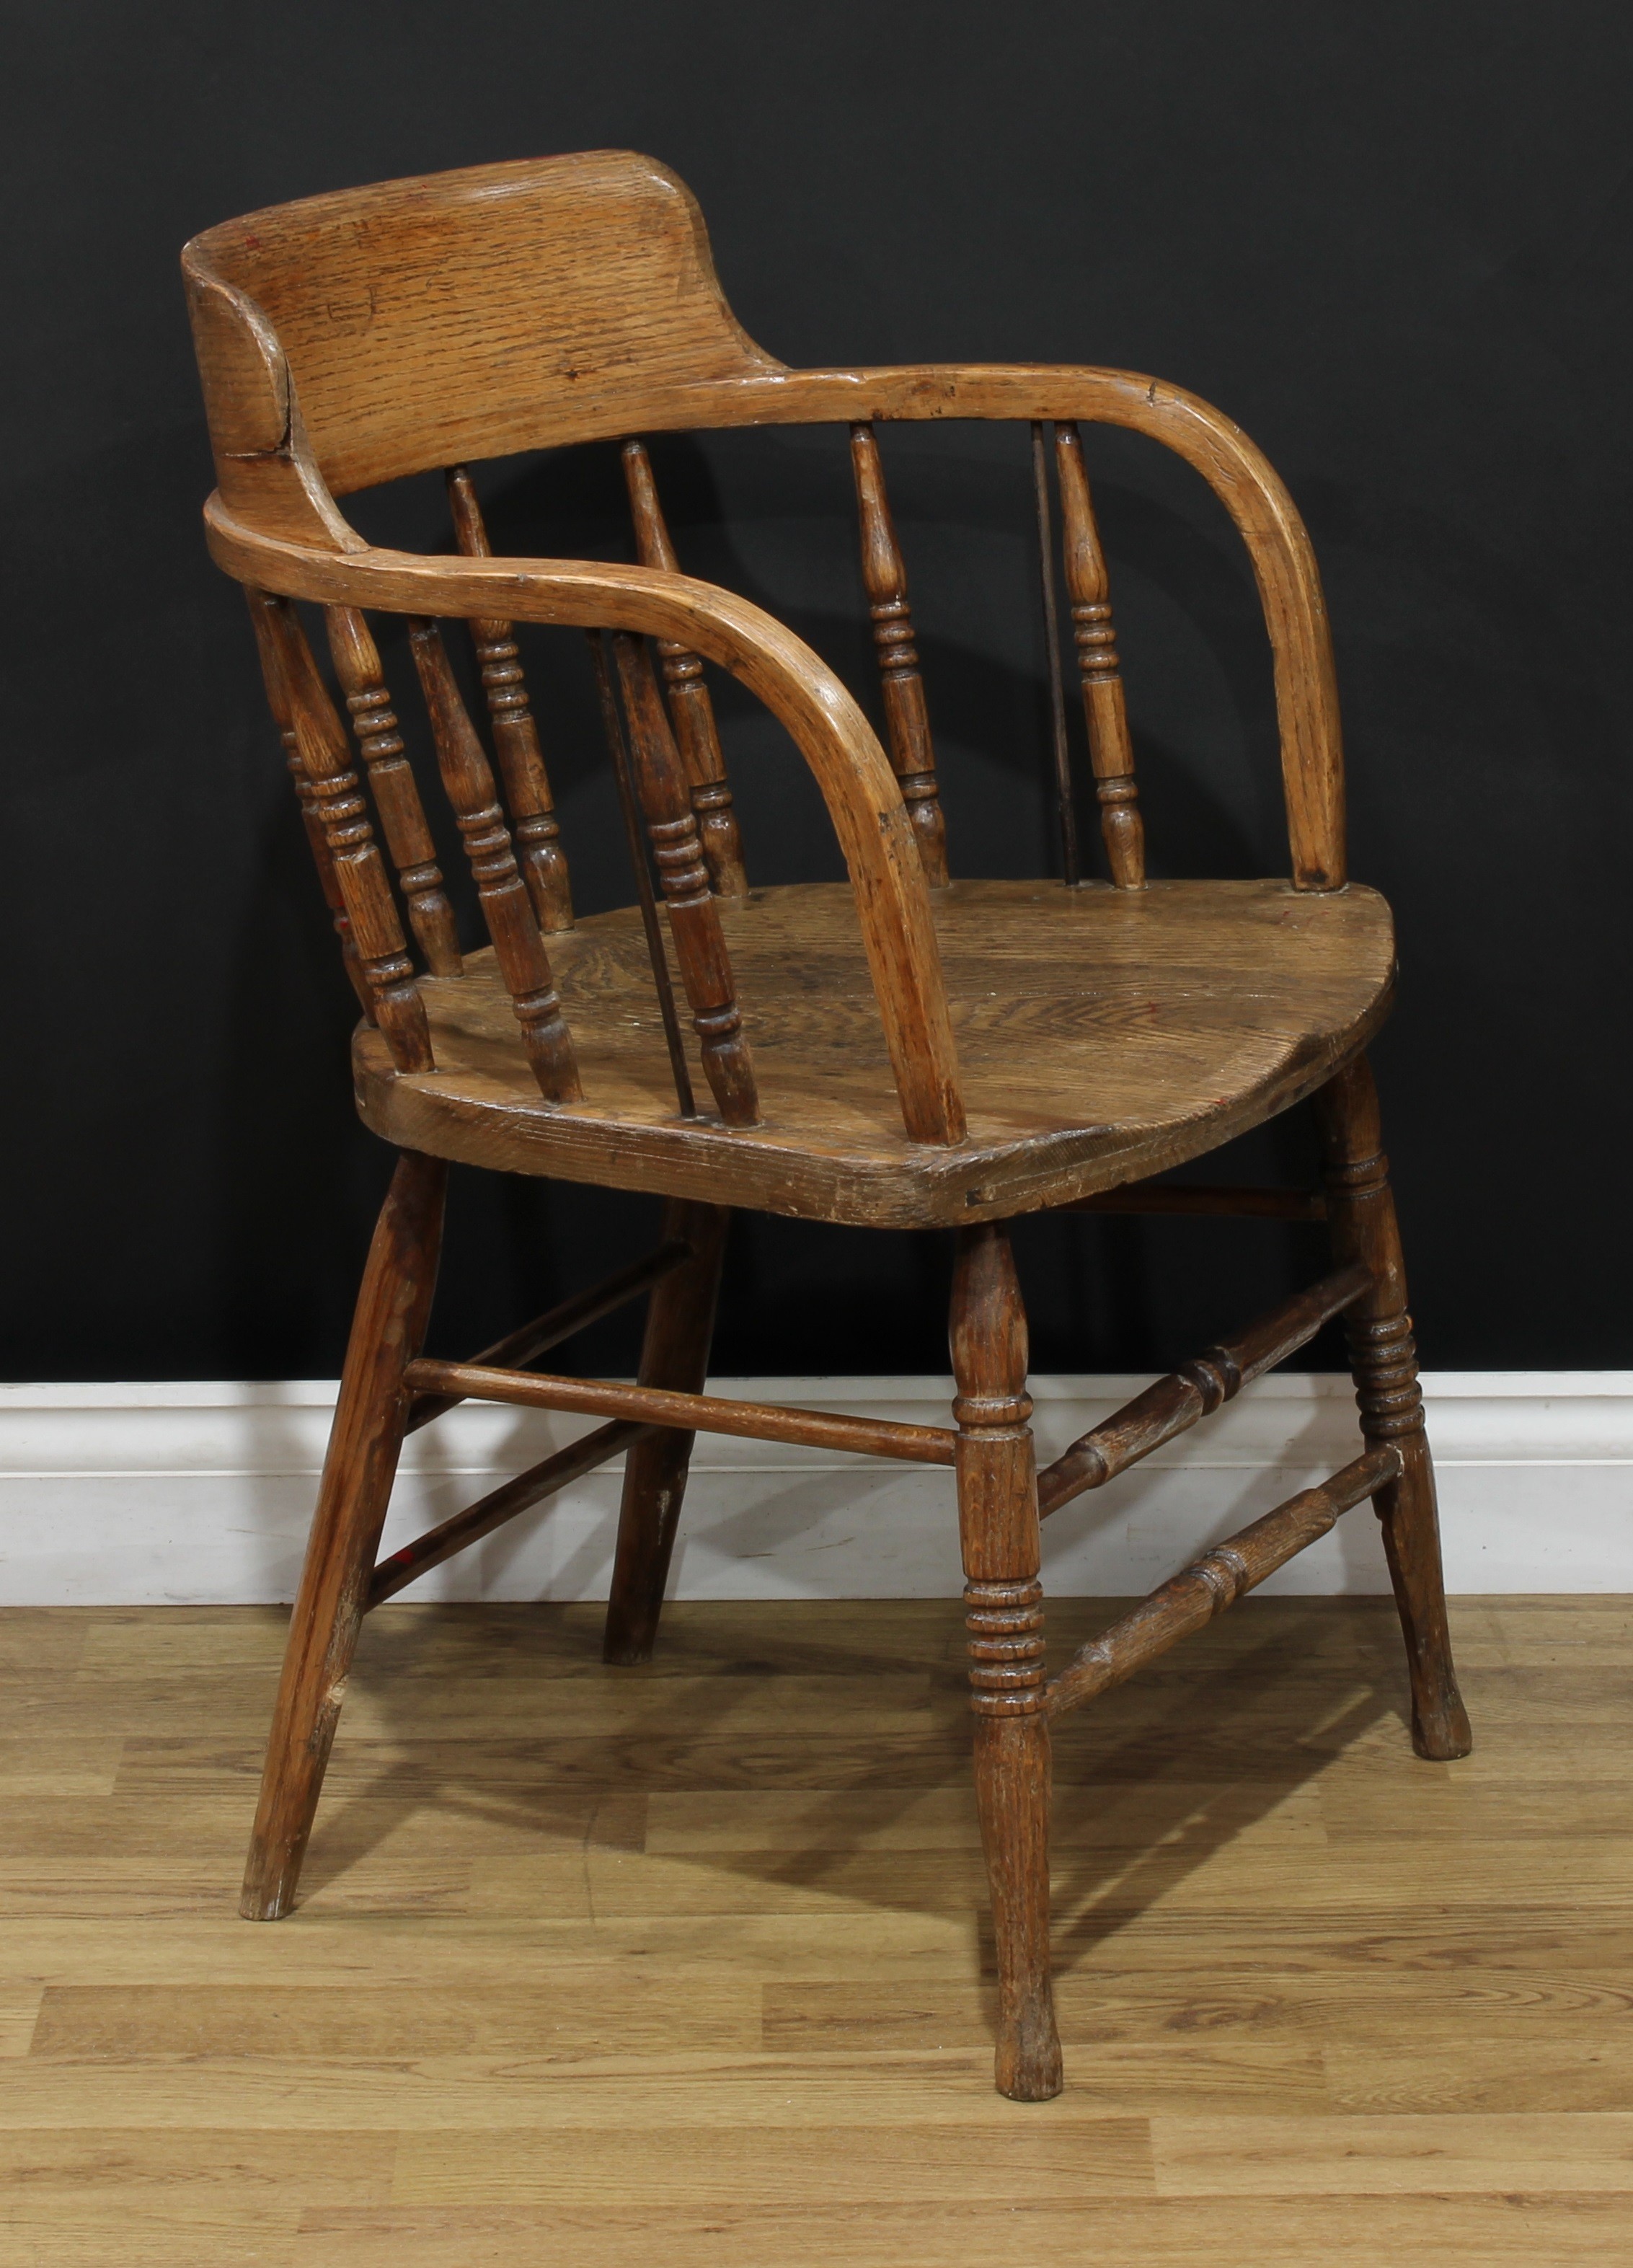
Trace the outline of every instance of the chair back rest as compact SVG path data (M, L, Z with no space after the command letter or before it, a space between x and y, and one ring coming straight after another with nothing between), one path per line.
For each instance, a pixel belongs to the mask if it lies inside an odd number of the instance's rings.
M245 350L246 300L270 330L291 377L306 439L331 495L340 496L411 473L612 431L638 431L673 422L686 393L701 382L777 372L783 366L749 341L725 302L695 200L673 173L636 153L608 151L476 167L308 198L224 223L194 239L182 255L217 456L278 446L288 409L271 374Z

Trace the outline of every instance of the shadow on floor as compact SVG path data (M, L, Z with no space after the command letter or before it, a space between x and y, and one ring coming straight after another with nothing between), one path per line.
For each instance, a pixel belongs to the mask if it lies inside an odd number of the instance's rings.
M470 1822L473 1847L644 1850L649 1798L751 1794L798 1797L796 1826L784 1818L771 1847L756 1847L751 1805L736 1843L730 1828L680 1855L688 1866L781 1886L899 1911L963 1904L987 1934L973 1801L958 1602L672 1604L652 1666L631 1672L600 1663L600 1609L555 1606L396 1606L371 1618L352 1682L354 1738L343 1715L329 1786L305 1872L303 1901L349 1876L383 1844L451 1816ZM1130 1683L1063 1721L1056 1733L1055 1930L1057 1963L1067 1970L1296 1796L1339 1756L1386 1726L1412 1770L1401 1636L1389 1599L1272 1599L1249 1601ZM1121 1612L1121 1602L1053 1602L1051 1662ZM909 1823L929 1806L939 1823L926 1841Z

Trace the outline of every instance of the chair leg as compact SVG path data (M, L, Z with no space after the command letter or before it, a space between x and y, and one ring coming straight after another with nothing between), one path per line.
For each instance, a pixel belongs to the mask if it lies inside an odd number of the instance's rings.
M1401 1452L1403 1472L1375 1498L1407 1650L1412 1697L1413 1747L1424 1758L1445 1761L1468 1754L1473 1741L1456 1681L1447 1624L1433 1469L1426 1434L1402 1256L1372 1074L1364 1056L1357 1056L1313 1099L1322 1145L1334 1252L1341 1264L1362 1260L1372 1271L1373 1287L1346 1315L1346 1330L1364 1435L1369 1442L1391 1442Z
M1061 2092L1063 2077L1050 1974L1048 1852L1051 1746L1042 1704L1044 1640L1035 1461L1030 1429L1026 1320L1006 1230L997 1224L960 1231L949 1332L955 1381L956 1459L975 1742L975 1779L994 1919L999 1993L995 2081L1000 2093L1019 2101L1046 2101Z
M603 1649L606 1662L629 1667L649 1661L652 1653L695 1435L666 1428L638 1442L628 1452ZM729 1215L727 1208L674 1200L666 1208L663 1234L690 1242L693 1256L657 1283L650 1297L639 1372L640 1384L696 1393L705 1386Z
M251 1920L279 1919L291 1905L328 1759L406 1425L409 1402L401 1385L404 1368L420 1351L429 1316L440 1248L447 1165L441 1160L404 1151L399 1161L371 1241L353 1322L315 1513L293 1613L245 1877L239 1911Z

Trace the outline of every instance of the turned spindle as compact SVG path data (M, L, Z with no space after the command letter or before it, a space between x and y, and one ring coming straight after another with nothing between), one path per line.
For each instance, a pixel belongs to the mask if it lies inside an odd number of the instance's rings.
M437 623L416 618L410 620L410 643L432 727L441 777L461 834L501 976L509 991L534 1077L546 1101L565 1103L583 1100L576 1059L538 923L534 917L485 754L460 697Z
M435 1067L426 1016L357 773L349 766L347 734L321 679L300 622L290 600L255 591L251 597L275 715L283 701L317 812L372 1007L372 1018L386 1039L394 1064L400 1071L429 1071Z
M658 650L672 723L687 774L690 799L712 887L718 895L739 896L747 889L739 827L701 658L680 643L658 640ZM639 438L623 444L622 456L639 559L644 566L678 572L676 557L660 505L648 453Z
M938 798L934 755L908 600L905 566L889 507L876 438L870 423L855 423L850 431L860 523L862 566L881 678L888 748L930 884L941 887L949 880L944 814Z
M1061 492L1065 571L1102 835L1113 880L1120 887L1138 888L1145 883L1144 832L1103 550L1095 519L1078 431L1074 423L1061 423L1056 426L1056 462Z
M514 830L515 853L541 930L555 933L574 926L569 871L541 747L511 622L479 617L469 625ZM446 482L456 538L460 552L473 557L490 557L491 549L473 484L462 466L448 470Z
M674 998L662 925L658 918L651 865L642 835L641 815L607 647L607 633L598 630L588 634L606 742L611 762L676 1098L680 1116L689 1120L698 1115Z
M303 825L325 901L340 944L344 968L367 1021L375 1022L373 1000L352 932L343 895L328 846L321 814L297 741L287 689L260 593L245 586L268 699L296 795Z
M363 613L353 608L333 606L325 610L329 644L370 785L413 930L433 976L459 977L462 965L452 909L447 898L426 817L384 679L378 648Z
M726 1124L745 1127L758 1123L760 1113L751 1053L742 1024L717 901L712 894L684 772L645 642L622 631L614 637L616 664L627 715L638 793L659 875L680 968L701 1048L702 1068Z

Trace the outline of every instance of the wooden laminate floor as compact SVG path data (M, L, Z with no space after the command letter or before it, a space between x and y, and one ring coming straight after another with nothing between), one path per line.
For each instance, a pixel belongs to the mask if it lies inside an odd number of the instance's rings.
M9 2268L945 2268L987 2257L1085 2268L1394 2268L1633 2259L1633 1601L1457 1602L1453 1621L1478 1746L1466 1763L1424 1765L1406 1743L1398 1638L1387 1601L1254 1601L1061 1729L1057 1748L1056 1949L1068 2089L1049 2106L1011 2105L989 2088L990 1952L971 1804L956 1602L673 1607L651 1671L604 1671L591 1609L386 1607L366 1627L297 1914L276 1926L241 1923L234 1906L283 1621L262 1609L13 1610L0 1618L8 1722L0 1744L0 2257ZM1057 1643L1111 1616L1113 1602L1056 1605Z

